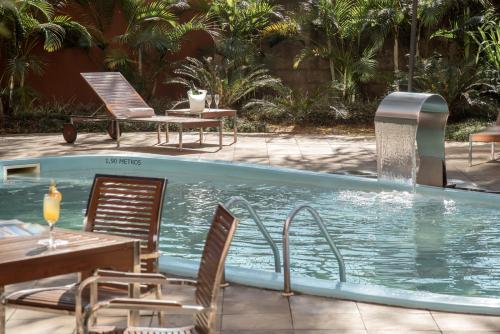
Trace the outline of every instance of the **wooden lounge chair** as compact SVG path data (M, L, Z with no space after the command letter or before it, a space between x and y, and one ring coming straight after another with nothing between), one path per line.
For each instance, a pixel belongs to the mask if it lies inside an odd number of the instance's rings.
M489 127L480 132L469 135L469 166L472 166L472 151L473 143L476 142L491 143L491 160L494 161L495 159L495 143L500 142L500 113L497 118L495 126Z
M219 129L219 147L222 148L222 136L223 124L221 120L207 119L195 119L188 117L162 116L157 116L152 108L148 105L123 76L120 72L96 72L92 73L80 73L84 79L99 97L104 104L107 114L100 116L97 114L101 111L102 107L98 109L95 113L89 116L71 116L70 123L64 124L63 135L64 139L69 143L75 142L77 136L76 123L91 122L109 122L108 133L115 140L119 148L121 135L120 126L120 122L132 122L153 123L157 124L158 144L161 144L161 126L165 127L166 140L167 144L169 140L168 129L168 124L176 124L179 128L179 149L182 150L183 143L182 138L183 130L188 129L199 129L211 127L215 127ZM200 145L203 144L203 137L200 135Z
M88 200L84 231L96 232L129 237L141 240L141 253L140 258L141 268L135 270L147 273L157 273L159 256L158 247L158 241L164 197L167 180L159 178L149 178L129 176L120 176L96 174ZM24 290L12 293L2 301L11 307L35 309L44 311L67 314L81 313L82 305L78 305L76 298L78 289L78 284L47 288ZM128 296L128 286L109 285L100 287L99 296L105 298L110 298L118 296ZM159 298L162 291L156 286L148 286L143 289L144 293L155 292ZM84 303L89 303L89 296L84 296Z
M168 334L216 334L216 311L221 279L223 274L224 264L238 221L235 217L219 204L216 210L205 244L198 273L197 281L178 279L168 279L161 275L141 274L135 274L99 271L96 276L89 278L85 283L89 284L96 281L99 283L120 282L148 284L190 284L196 287L195 297L197 305L182 305L175 301L161 300L145 300L125 298L114 299L87 306L84 316L83 327L83 333L118 334ZM194 313L194 325L180 328L144 328L133 326L136 324L129 324L128 328L117 328L113 326L93 326L89 329L89 320L99 309L108 308L129 310L172 311L181 311Z

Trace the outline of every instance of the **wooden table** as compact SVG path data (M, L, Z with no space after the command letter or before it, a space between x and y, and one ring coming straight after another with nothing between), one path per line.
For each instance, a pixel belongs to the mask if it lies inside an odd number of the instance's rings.
M189 109L170 109L172 110L167 110L165 114L169 116L178 116L182 117L191 116L196 116L205 119L221 119L224 117L228 117L233 119L234 126L233 127L233 143L237 143L237 111L233 109L209 109L205 109L201 112L193 112ZM199 131L201 132L204 130L202 129Z
M8 237L0 239L0 295L4 294L6 285L77 272L83 277L90 274L98 268L140 272L140 248L139 241L128 238L101 234L60 229L54 229L54 237L58 239L67 240L68 244L49 251L46 246L38 245L38 240L47 238L47 234L24 237ZM0 334L5 334L5 307L0 302Z

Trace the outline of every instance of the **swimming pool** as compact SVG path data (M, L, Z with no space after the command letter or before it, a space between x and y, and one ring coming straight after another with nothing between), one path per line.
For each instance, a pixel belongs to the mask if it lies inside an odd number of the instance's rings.
M422 297L430 293L447 294L454 301L464 297L476 297L473 302L485 300L486 304L496 305L500 292L500 228L498 221L499 196L458 191L419 187L415 193L405 187L386 184L375 180L285 169L147 156L83 156L50 158L16 161L0 161L0 166L40 162L41 174L39 178L19 177L0 183L0 219L16 218L26 222L41 223L41 199L51 178L55 178L64 197L60 226L80 229L93 175L97 173L108 173L157 176L169 178L163 217L160 249L165 254L164 265L174 267L176 259L195 261L199 258L210 218L217 202L225 202L233 196L242 196L252 203L274 240L281 246L281 234L284 220L293 207L302 202L310 203L322 216L332 237L345 259L348 285L334 285L339 280L336 260L318 230L307 215L301 215L291 228L292 285L308 281L317 287L321 286L344 289L356 286L372 290L378 286L387 294L402 291ZM229 267L258 270L261 278L267 276L262 271L272 272L274 267L271 250L243 210L235 209L234 213L242 219L227 261ZM280 284L280 275L275 276L271 288Z

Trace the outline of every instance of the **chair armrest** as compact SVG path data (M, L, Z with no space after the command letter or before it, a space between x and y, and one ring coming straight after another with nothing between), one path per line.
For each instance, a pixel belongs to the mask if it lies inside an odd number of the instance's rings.
M211 308L207 308L199 305L187 305L181 304L175 301L159 300L146 300L126 298L118 298L101 302L92 305L88 305L85 309L83 324L83 333L88 334L88 323L92 316L99 310L105 308L111 309L132 310L142 310L159 311L161 312L174 310L178 312L193 314L194 313L202 313L211 311Z
M182 285L195 286L193 287L197 286L197 281L195 280L186 279L178 278L167 278L166 281L167 284L178 285Z

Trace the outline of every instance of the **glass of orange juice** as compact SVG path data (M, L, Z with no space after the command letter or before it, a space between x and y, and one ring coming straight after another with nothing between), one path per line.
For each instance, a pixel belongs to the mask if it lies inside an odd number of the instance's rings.
M61 199L50 194L45 194L43 204L43 215L45 220L49 226L49 239L44 239L39 241L39 244L46 245L50 249L55 249L57 245L62 245L68 242L64 240L55 240L53 234L53 230L56 223L60 217L60 207Z

